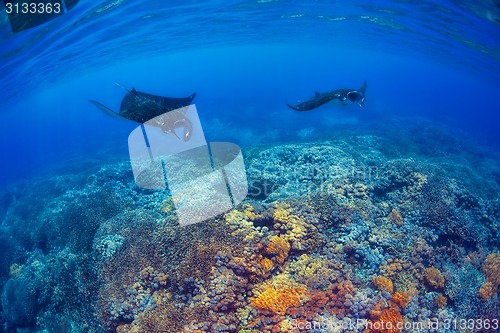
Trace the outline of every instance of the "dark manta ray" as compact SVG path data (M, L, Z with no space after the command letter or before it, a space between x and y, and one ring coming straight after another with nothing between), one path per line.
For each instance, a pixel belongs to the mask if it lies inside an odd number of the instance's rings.
M358 89L338 89L330 91L324 93L320 93L316 92L314 97L310 100L306 101L294 106L288 105L291 108L298 111L308 111L316 108L332 100L337 99L341 101L349 100L354 103L357 103L360 107L364 105L365 101L365 92L367 83L365 81L362 87Z
M190 139L192 132L192 124L185 114L186 110L182 108L191 104L196 94L196 93L184 98L175 98L158 96L137 91L133 89L124 96L118 113L96 101L91 100L89 101L111 116L131 120L140 123L144 123L156 117L158 117L154 122L154 126L161 127L164 133L172 133L179 138L175 130L179 128L183 128L183 140L186 141Z

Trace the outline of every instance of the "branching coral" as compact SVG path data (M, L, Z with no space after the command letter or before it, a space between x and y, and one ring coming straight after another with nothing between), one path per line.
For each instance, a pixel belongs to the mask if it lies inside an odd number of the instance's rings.
M272 270L274 266L272 260L269 259L261 256L260 255L259 260L260 258L259 263L263 270L267 273L271 271ZM264 274L266 275L268 274Z

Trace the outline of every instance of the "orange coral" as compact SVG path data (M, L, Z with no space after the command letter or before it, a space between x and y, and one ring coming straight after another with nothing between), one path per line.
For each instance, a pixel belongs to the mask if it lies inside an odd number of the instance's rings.
M447 306L447 298L441 294L438 294L434 302L434 305L439 308L442 308Z
M404 220L400 213L397 210L393 209L392 209L389 215L389 221L396 224L398 226L402 226L404 222Z
M408 303L409 303L411 299L407 292L397 292L393 294L391 300L397 307L402 308L406 307Z
M369 327L371 328L371 332L376 333L398 333L402 332L402 328L404 328L404 320L401 314L398 309L393 307L389 307L383 311L379 318L375 321L369 321Z
M273 264L272 260L271 260L267 258L261 257L259 262L262 267L266 273L271 271L273 268Z
M445 280L445 279L441 273L437 268L433 267L426 269L425 278L425 279L429 286L436 289L440 288L444 288Z
M301 298L306 292L306 288L297 286L291 287L283 287L279 288L269 283L266 283L264 291L256 297L251 299L251 303L254 307L269 310L277 314L284 315L288 308L298 306L301 304Z
M375 277L372 282L378 290L385 291L390 292L388 293L393 293L394 288L393 285L393 281L388 278L381 276L377 276L379 277Z
M282 237L278 236L272 236L266 248L266 252L270 255L275 255L276 257L276 261L280 264L284 262L288 255L290 248L290 244L287 240Z
M492 282L488 281L486 281L481 287L479 290L478 295L479 297L485 301L487 301L491 299L496 293L497 292L497 288Z
M496 253L492 253L487 256L483 264L482 269L486 277L486 281L481 287L479 291L479 296L485 301L489 300L492 297L497 294L497 291L500 284L500 254Z
M492 283L497 286L500 285L500 254L496 253L493 253L488 255L484 262L482 269L488 281Z

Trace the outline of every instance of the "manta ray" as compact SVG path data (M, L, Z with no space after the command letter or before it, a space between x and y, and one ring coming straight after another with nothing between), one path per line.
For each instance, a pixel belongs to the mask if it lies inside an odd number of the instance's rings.
M115 117L129 120L140 123L144 123L156 117L152 125L159 127L166 133L171 133L180 139L175 129L182 129L182 139L187 142L190 138L192 133L192 123L186 116L187 109L182 107L189 106L197 93L194 93L187 97L183 98L163 97L137 91L136 89L128 90L128 92L124 97L121 103L120 111L116 112L96 101L90 99L90 102L109 115Z
M323 93L315 92L315 96L311 99L294 106L287 104L290 108L299 111L308 111L316 108L330 101L337 99L343 102L344 101L348 100L354 103L357 103L361 108L365 102L365 92L367 84L366 80L360 89L339 89L333 90Z

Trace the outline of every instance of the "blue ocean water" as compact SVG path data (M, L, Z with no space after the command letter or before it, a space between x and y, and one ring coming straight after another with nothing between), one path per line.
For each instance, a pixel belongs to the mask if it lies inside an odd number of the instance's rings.
M382 122L385 117L424 117L462 131L484 144L498 148L499 72L499 47L498 6L492 1L401 2L397 1L334 3L327 1L303 2L299 1L173 2L166 4L131 1L105 1L101 3L81 1L75 9L54 21L17 34L12 34L4 12L0 34L2 41L1 119L2 151L5 158L2 167L2 184L32 176L37 172L70 157L76 157L106 148L120 155L126 154L125 137L135 125L118 122L103 115L87 101L93 98L117 110L125 91L114 84L160 95L181 96L197 92L195 102L205 123L218 119L227 124L218 137L222 140L233 128L244 127L259 135L271 129L282 132L313 126L328 131L324 118L353 123L372 121ZM305 115L293 112L285 106L312 96L314 91L325 91L343 87L356 88L368 80L367 104L362 110L352 106L339 110L332 106Z
M0 152L0 332L267 332L320 332L294 327L294 320L366 319L373 322L385 317L381 303L409 322L462 319L489 320L491 331L498 330L500 271L500 151L500 4L497 0L383 1L292 1L270 0L234 1L183 1L81 0L68 13L42 25L13 34L5 10L0 11ZM177 228L171 196L166 192L141 189L135 184L129 160L128 135L140 124L111 117L88 101L95 100L117 112L124 96L132 89L159 96L184 97L197 93L194 100L207 141L232 142L242 149L251 192L243 204L232 211L186 231ZM366 80L366 104L330 102L311 111L299 112L287 107L334 89L359 89ZM388 289L375 282L380 275L393 281ZM278 300L269 306L263 299L272 290ZM405 292L409 303L394 301ZM457 326L441 332L459 332ZM378 308L378 317L369 312Z

